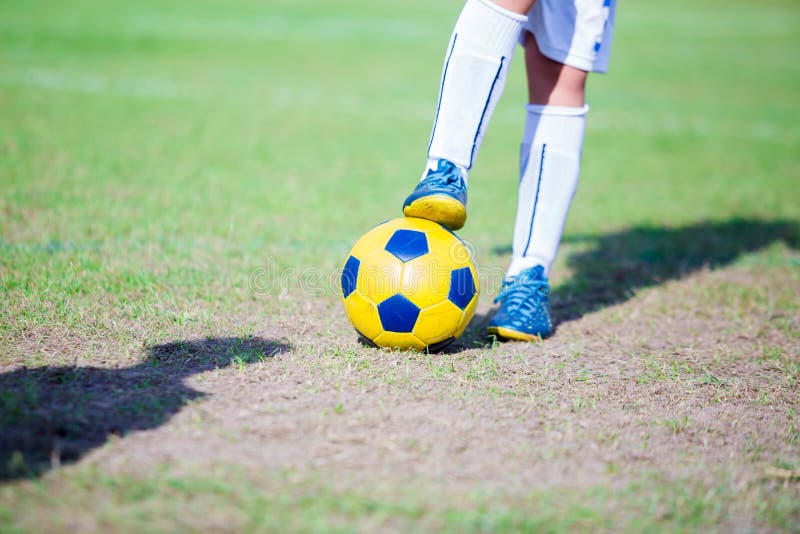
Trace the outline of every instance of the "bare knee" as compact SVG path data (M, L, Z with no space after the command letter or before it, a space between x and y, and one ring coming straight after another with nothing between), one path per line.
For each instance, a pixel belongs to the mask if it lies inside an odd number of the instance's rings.
M548 58L541 53L532 34L526 32L525 45L525 53L529 95L529 103L542 105L583 106L585 102L585 89L587 72L561 63Z
M535 2L535 0L492 0L495 4L508 10L520 14L527 14L530 10Z

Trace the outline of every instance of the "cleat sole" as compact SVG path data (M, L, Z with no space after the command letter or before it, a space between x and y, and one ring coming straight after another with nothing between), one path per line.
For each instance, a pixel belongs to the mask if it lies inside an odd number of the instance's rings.
M441 224L452 230L458 230L464 226L466 219L466 208L462 203L455 199L446 195L429 195L415 200L403 209L404 215L408 217L415 217L430 220Z
M495 335L500 338L505 340L522 341L541 341L543 336L530 334L503 327L495 326L491 326L487 328L487 332L492 335Z

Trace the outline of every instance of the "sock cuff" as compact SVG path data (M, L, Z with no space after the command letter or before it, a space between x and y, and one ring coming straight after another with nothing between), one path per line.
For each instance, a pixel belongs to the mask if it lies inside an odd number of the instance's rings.
M525 145L529 145L528 149L534 145L541 144L546 144L549 149L579 157L582 147L587 113L589 109L588 105L580 106L526 105L527 112L522 140L524 158L526 150Z
M576 117L586 116L590 108L588 105L580 106L567 106L545 105L527 104L526 109L529 113L533 113L541 115L567 116Z
M527 20L527 16L518 14L510 11L497 5L490 0L467 0L457 23L455 31L464 47L469 50L473 50L483 55L511 56L518 43L523 27Z
M546 258L532 255L530 256L513 257L507 270L505 275L505 279L512 278L524 270L539 265L543 267L545 277L547 277L551 266L553 262L553 258Z

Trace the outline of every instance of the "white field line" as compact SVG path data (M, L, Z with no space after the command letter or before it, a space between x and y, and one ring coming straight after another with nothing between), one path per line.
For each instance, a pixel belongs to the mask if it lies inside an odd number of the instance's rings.
M120 96L149 97L165 99L181 98L182 94L180 87L174 82L168 79L148 77L126 78L112 78L104 74L90 73L78 73L61 70L45 68L34 68L21 71L0 71L0 83L33 87L50 90L73 92L88 94L108 94Z
M681 117L659 114L644 116L637 114L626 114L603 110L589 112L587 119L587 131L592 132L630 132L648 135L665 135L707 137L713 137L721 139L768 142L783 145L797 145L800 141L797 131L766 121L719 123L700 117ZM497 113L493 119L494 123L499 123L510 126L515 125L521 133L525 115L524 107L517 111L506 108Z
M747 8L722 10L709 7L704 14L701 10L679 13L670 13L669 17L653 17L651 12L632 9L621 11L617 14L619 23L635 28L637 32L668 32L673 36L720 37L727 38L734 34L740 38L764 36L788 36L796 30L796 22L790 17L785 16L785 12L763 10L756 2Z
M299 40L312 42L351 41L407 42L439 37L446 38L436 21L427 24L418 19L369 16L329 16L312 18L274 14L251 17L213 17L167 16L159 13L134 16L130 19L120 21L120 31L137 35L188 38L196 40L295 41Z
M170 79L158 77L112 77L99 73L81 73L49 68L31 68L23 70L0 70L0 84L21 86L56 91L75 92L84 94L165 99L206 99L240 101L237 91L224 92L214 91L204 96L202 92L189 90L187 85ZM798 144L798 133L766 121L732 124L719 124L702 117L684 118L673 116L626 116L603 111L590 114L587 125L589 131L612 132L632 132L646 134L688 135L775 143L785 145ZM269 91L265 85L265 93L259 102L273 110L301 110L318 109L353 116L368 114L401 121L424 121L432 118L434 102L417 101L396 102L392 105L380 106L371 105L370 101L357 94L331 96L310 83L300 87L282 87ZM524 108L502 107L493 118L493 124L521 130L524 118Z
M117 18L113 16L101 26L93 20L86 21L79 17L65 18L44 28L50 34L64 36L104 36L185 40L200 42L311 42L315 43L348 42L370 44L386 42L437 42L444 48L449 34L442 29L441 21L433 19L403 18L379 16L350 15L309 17L276 13L247 16L203 16L188 14L173 15L166 13L142 13ZM0 31L7 24L0 20Z
M632 116L618 117L606 112L587 119L587 128L591 131L620 131L635 132L650 135L654 134L681 135L690 135L698 137L714 137L722 139L773 142L780 144L796 144L798 140L797 133L770 122L743 122L728 124L716 123L702 117L682 118L671 116L646 117Z

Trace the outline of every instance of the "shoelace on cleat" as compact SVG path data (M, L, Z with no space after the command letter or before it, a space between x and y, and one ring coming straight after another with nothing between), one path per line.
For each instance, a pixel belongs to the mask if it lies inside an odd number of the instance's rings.
M544 297L549 295L550 290L547 281L525 275L528 273L522 273L514 279L510 281L504 281L500 292L494 301L495 303L502 302L505 307L511 312L520 316L525 321L529 321L532 317L533 313L540 304L540 300L532 298L535 294Z
M439 189L442 189L455 195L464 191L464 182L456 165L449 161L441 159L438 162L438 168L429 170L424 181L426 185L432 185Z

